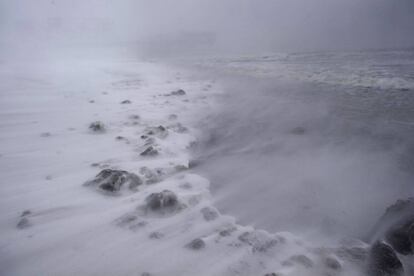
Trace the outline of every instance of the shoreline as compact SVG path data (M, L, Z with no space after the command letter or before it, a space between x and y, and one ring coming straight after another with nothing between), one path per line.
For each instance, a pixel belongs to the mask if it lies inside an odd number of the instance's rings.
M202 82L175 68L152 63L130 62L76 62L29 68L17 66L1 72L1 76L4 80L2 90L14 89L13 97L2 95L2 145L0 159L3 177L0 227L3 233L0 243L1 252L0 267L4 275L72 275L78 273L85 275L249 275L287 275L329 273L338 273L338 267L328 266L327 262L339 264L340 270L350 275L359 275L358 267L348 260L351 246L366 250L367 245L357 241L328 248L305 241L289 233L271 233L248 226L237 225L232 217L221 215L213 205L208 180L193 173L188 168L190 158L188 148L196 141L197 133L196 125L200 116L214 110L214 95L222 93L211 81ZM117 196L105 193L95 187L85 187L84 184L104 169L123 170L136 174L143 182L136 191L123 190ZM180 207L174 210L148 211L148 196L166 190L173 191ZM101 121L106 129L101 133L94 133L87 127L94 121ZM159 152L153 157L140 155L152 146ZM36 90L38 98L31 102L26 101ZM182 88L186 94L172 94ZM142 135L151 136L141 140ZM26 223L19 225L24 218Z

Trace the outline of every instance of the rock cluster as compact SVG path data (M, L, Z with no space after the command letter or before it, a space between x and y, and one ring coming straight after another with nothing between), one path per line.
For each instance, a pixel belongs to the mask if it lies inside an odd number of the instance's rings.
M84 185L87 186L94 186L101 190L106 192L115 193L119 192L122 188L127 187L130 191L135 191L139 185L144 184L140 177L135 174L122 170L104 169L91 180L86 182Z

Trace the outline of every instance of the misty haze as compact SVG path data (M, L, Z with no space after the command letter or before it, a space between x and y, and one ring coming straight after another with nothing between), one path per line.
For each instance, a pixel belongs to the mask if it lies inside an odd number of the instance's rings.
M11 276L77 275L140 276L186 275L339 276L414 276L414 0L203 0L0 0L0 275Z

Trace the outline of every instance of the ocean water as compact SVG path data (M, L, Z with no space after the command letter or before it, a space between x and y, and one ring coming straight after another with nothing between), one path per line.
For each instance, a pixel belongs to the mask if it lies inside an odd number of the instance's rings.
M398 50L272 54L243 57L210 58L196 61L197 67L212 75L226 92L218 98L220 105L217 112L208 116L202 124L203 129L202 142L194 153L201 165L196 170L210 178L216 204L222 212L236 217L241 223L250 224L271 231L283 231L327 237L356 237L366 239L371 228L387 206L399 198L414 197L414 50Z

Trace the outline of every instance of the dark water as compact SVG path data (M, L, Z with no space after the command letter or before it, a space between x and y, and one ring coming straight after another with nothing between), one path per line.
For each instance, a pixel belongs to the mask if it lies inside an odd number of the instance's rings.
M384 51L378 52L297 54L293 56L228 59L204 61L203 66L223 74L216 76L227 92L220 98L221 104L219 112L210 116L204 123L204 133L203 142L195 153L202 162L196 170L210 178L217 205L222 212L233 215L243 223L250 224L272 231L288 231L313 234L357 236L362 238L388 205L397 199L414 195L414 55L412 51ZM268 67L265 75L259 68ZM286 68L286 74L282 73L280 68Z

